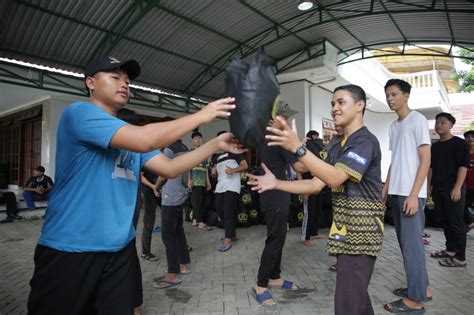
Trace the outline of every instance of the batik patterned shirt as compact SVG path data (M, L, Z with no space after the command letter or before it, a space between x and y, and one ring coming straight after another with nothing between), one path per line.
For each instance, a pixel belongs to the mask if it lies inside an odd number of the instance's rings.
M328 155L328 162L350 175L350 179L337 188L332 189L332 198L334 219L330 230L327 248L327 252L332 255L340 254L377 256L381 249L383 238L383 225L384 211L382 207L381 156L380 146L375 136L369 132L365 126L350 135L346 142L341 140L330 149Z

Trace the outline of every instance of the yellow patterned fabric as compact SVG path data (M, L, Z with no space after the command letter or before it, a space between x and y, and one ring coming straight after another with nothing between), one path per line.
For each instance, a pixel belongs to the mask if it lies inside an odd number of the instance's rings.
M329 163L340 169L350 176L350 179L338 187L332 189L333 220L328 239L327 252L332 255L341 254L378 256L382 246L384 226L383 227L384 212L381 201L382 187L380 166L381 156L380 149L377 139L364 127L352 134L345 143L340 142L329 150L328 159Z

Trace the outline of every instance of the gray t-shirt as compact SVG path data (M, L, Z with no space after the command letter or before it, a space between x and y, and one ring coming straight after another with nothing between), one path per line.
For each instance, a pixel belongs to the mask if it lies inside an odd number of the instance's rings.
M186 200L188 196L187 189L187 180L188 172L184 172L175 178L171 179L168 179L162 189L162 205L167 206L179 206L183 204ZM172 159L187 152L188 148L181 141L177 141L168 147L164 149L163 154L170 159Z

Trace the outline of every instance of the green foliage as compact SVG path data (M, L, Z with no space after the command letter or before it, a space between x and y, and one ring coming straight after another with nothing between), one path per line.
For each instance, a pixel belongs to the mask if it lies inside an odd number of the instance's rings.
M455 79L459 82L460 86L460 90L463 92L473 92L474 90L474 69L471 67L472 68L468 71L458 71L454 76ZM461 60L465 63L470 65L474 65L474 52L471 50L464 49L460 49L459 51L459 55L465 57L472 58L470 59L465 58L467 59L462 58Z

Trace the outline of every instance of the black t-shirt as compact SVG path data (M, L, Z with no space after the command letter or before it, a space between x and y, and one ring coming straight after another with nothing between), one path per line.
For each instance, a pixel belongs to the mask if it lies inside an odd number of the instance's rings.
M39 180L38 182L37 177L33 176L29 178L25 184L24 188L36 188L40 186L41 186L46 190L50 187L54 186L53 185L53 182L51 178L49 176L45 175L43 175L43 177L40 182Z
M469 168L470 159L469 158L469 148L466 141L455 136L446 141L439 141L433 144L431 150L432 185L434 189L452 189L456 182L457 174L459 167L464 167Z
M287 174L288 166L298 162L297 158L290 152L278 146L268 146L268 140L265 140L260 150L260 154L261 162L265 164L271 171L277 179L283 180L287 180ZM283 208L288 207L290 203L290 195L289 193L277 190L271 190L265 192L260 195L260 200L261 210L264 211L272 209Z
M322 159L321 154L322 150L324 149L324 145L321 139L308 139L306 143L306 145L307 149L311 152L317 157L321 159ZM306 172L302 174L302 178L305 179L309 179L313 178L312 174L310 172Z

